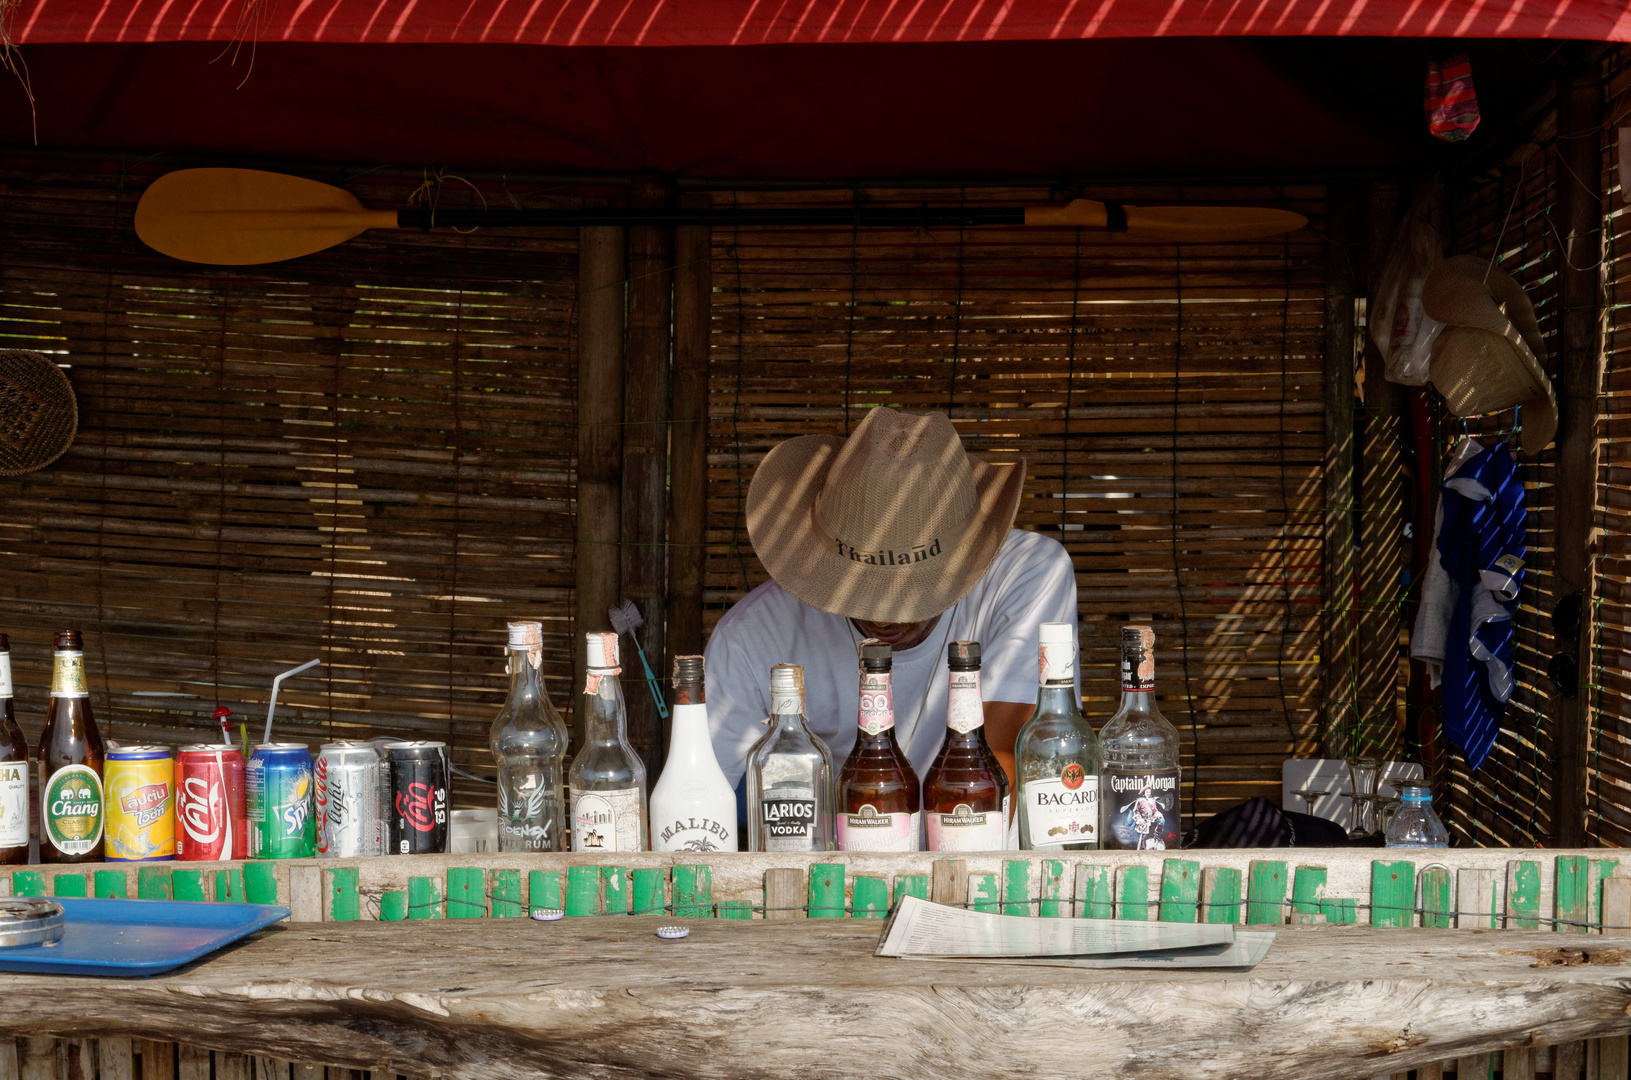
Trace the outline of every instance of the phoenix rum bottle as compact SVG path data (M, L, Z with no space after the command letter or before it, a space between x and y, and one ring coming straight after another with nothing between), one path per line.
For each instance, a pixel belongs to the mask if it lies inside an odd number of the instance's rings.
M771 852L818 852L834 849L834 772L831 754L824 742L809 729L805 716L803 668L792 664L776 664L771 671L769 731L749 751L746 767L748 850Z
M986 741L980 680L980 643L962 640L948 645L949 684L946 738L923 783L923 800L928 851L990 851L1004 848L1008 805L1008 780Z
M28 773L28 748L26 739L15 718L9 640L8 635L0 634L0 865L26 864L29 858L30 836L30 789Z
M89 702L81 635L76 629L56 633L49 713L39 743L40 858L45 863L74 863L100 861L103 831L103 745Z
M1020 789L1018 828L1022 850L1089 850L1099 848L1100 774L1103 764L1100 742L1078 707L1075 690L1076 628L1070 623L1044 623L1039 630L1039 691L1035 710L1016 736L1015 756Z
M586 682L583 694L584 744L574 758L569 772L570 812L574 851L598 853L645 851L648 833L646 773L643 763L627 739L627 707L618 680L618 635L608 632L587 634Z
M508 623L509 694L490 731L490 746L497 766L498 842L500 852L566 851L570 845L565 828L564 761L569 736L557 709L553 706L541 677L542 625L534 620Z
M1161 850L1180 846L1180 794L1181 776L1178 732L1156 707L1154 691L1154 635L1149 626L1126 626L1121 632L1121 701L1119 709L1101 731L1104 753L1103 827L1105 847L1138 850Z
M737 851L735 792L718 763L712 746L705 702L704 657L697 655L675 657L673 667L674 704L669 748L663 771L651 793L651 850L661 852Z
M892 652L889 645L871 638L861 641L859 736L841 771L838 782L837 815L837 840L839 851L919 851L921 796L919 779L896 740L892 699Z

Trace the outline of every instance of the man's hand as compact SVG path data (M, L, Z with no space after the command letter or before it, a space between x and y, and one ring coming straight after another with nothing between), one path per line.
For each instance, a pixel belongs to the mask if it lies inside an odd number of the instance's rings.
M984 716L987 741L1007 774L1012 798L1011 805L1017 811L1020 793L1017 784L1017 769L1015 757L1015 742L1020 729L1035 709L1034 704L997 701L984 702Z

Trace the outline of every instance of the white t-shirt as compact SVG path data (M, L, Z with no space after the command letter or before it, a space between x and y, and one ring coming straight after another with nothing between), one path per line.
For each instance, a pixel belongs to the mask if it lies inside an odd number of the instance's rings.
M1077 588L1070 557L1058 542L1042 534L1012 529L985 574L918 646L894 653L892 681L897 740L921 778L933 762L945 734L948 686L946 644L958 640L979 641L982 652L981 687L985 701L1035 702L1038 682L1038 627L1045 622L1077 623ZM718 623L706 647L706 703L717 759L734 786L743 778L749 749L766 733L771 667L779 662L804 666L807 718L812 730L825 741L839 770L856 741L859 703L858 644L861 637L847 618L809 607L772 581L761 585L735 604Z

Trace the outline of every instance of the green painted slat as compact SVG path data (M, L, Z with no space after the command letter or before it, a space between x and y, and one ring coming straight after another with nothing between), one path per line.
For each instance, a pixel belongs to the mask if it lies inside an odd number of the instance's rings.
M644 868L631 871L631 912L636 915L645 914L663 914L666 909L664 885L665 870L658 868Z
M1114 897L1112 868L1108 865L1090 865L1077 868L1082 882L1078 887L1077 910L1078 917L1098 919L1110 919L1114 917Z
M138 898L146 900L172 900L171 868L167 866L143 866L138 869L138 883L137 890Z
M1193 860L1168 858L1163 861L1162 877L1158 918L1162 921L1191 923L1196 921L1201 878L1200 864Z
M709 918L713 910L711 866L705 864L678 864L673 867L673 903L676 916L692 918ZM842 908L842 868L840 865L838 905ZM812 905L815 886L812 873Z
M1455 909L1452 899L1453 894L1451 873L1446 867L1425 868L1421 873L1421 885L1422 927L1447 928L1452 927Z
M1028 860L1006 860L1003 864L1003 900L1001 914L1016 916L1030 916L1035 914L1030 901L1029 877L1031 864Z
M409 900L407 891L397 890L386 890L381 893L380 906L380 921L404 921L408 916Z
M37 871L17 871L12 874L13 895L20 896L46 896L46 886L44 874Z
M845 866L841 863L814 863L809 866L808 903L810 918L842 918L845 914Z
M175 869L172 874L172 884L173 898L178 901L202 902L207 900L204 884L203 871L198 869Z
M1590 915L1590 874L1587 856L1557 856L1554 890L1554 932L1586 933Z
M93 889L96 898L128 899L128 878L124 870L96 870L93 876Z
M520 870L492 870L492 918L508 918L521 917L524 913L521 897Z
M1409 861L1389 861L1375 860L1372 865L1371 912L1370 925L1377 927L1409 927L1413 925L1416 894L1416 877L1414 863Z
M561 893L560 872L556 870L544 871L534 870L529 872L528 891L528 910L534 912L546 909L562 910L564 906Z
M240 868L231 868L216 871L216 887L215 898L217 902L245 903L243 872Z
M1070 887L1065 880L1067 865L1063 860L1043 860L1040 864L1040 899L1037 912L1040 917L1069 917L1071 913Z
M1331 898L1322 901L1321 907L1327 923L1331 925L1353 925L1357 923L1357 901L1352 898Z
M882 876L857 874L853 880L852 916L858 918L883 918L889 913L889 894L887 881Z
M1620 864L1619 859L1590 859L1591 879L1589 898L1591 907L1589 920L1593 925L1592 933L1601 933L1602 915L1602 880L1615 876Z
M361 909L357 867L339 868L330 871L330 918L334 921L358 921L361 917Z
M1307 865L1296 867L1293 877L1291 919L1293 923L1315 922L1322 913L1321 904L1322 894L1328 878L1327 867Z
M85 874L59 873L52 879L52 891L54 896L83 898L87 896L87 880Z
M446 901L446 918L455 919L484 918L486 913L485 894L485 873L481 868L463 867L451 867L447 870Z
M723 901L717 904L717 917L721 919L742 920L752 918L752 904L747 901Z
M564 907L567 916L591 916L600 914L601 886L601 877L599 868L591 866L574 866L568 868Z
M1000 894L997 875L993 874L969 875L971 901L973 910L983 913L996 914L1001 913Z
M914 896L927 901L929 893L929 879L927 874L915 874L913 875L898 875L895 880L894 899L894 904L898 905L906 896Z
M410 877L408 884L407 918L411 920L441 919L445 917L441 894L442 888L440 879L425 877Z
M247 902L258 904L279 904L278 891L275 868L272 862L249 862L243 866L243 878L244 894Z
M1509 862L1508 871L1507 906L1508 929L1537 929L1539 924L1541 869L1539 862L1531 860Z
M1287 867L1285 862L1273 860L1254 860L1249 864L1247 883L1247 925L1282 925L1285 920L1284 904L1287 891Z
M629 871L622 867L602 867L600 870L603 888L602 911L607 914L626 914L630 909L630 888Z
M1235 924L1240 920L1242 904L1241 888L1243 876L1237 868L1216 868L1211 871L1211 889L1203 910L1203 921L1212 924Z
M1117 917L1124 920L1146 921L1150 919L1148 868L1141 865L1125 865L1118 868Z

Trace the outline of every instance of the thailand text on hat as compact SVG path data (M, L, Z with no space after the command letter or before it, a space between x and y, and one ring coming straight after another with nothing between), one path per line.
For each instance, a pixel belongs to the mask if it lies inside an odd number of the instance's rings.
M996 465L965 452L950 420L943 413L909 414L881 407L870 410L847 440L831 436L801 436L782 443L770 451L756 471L747 494L747 528L757 554L777 583L802 601L821 610L871 622L913 622L932 617L952 606L974 586L997 554L1016 514L1024 477L1024 462Z

